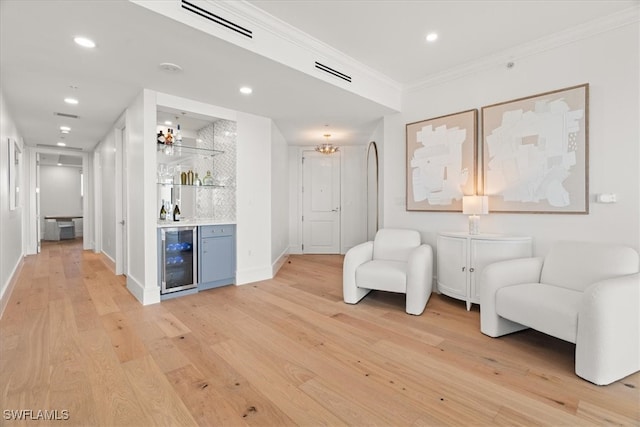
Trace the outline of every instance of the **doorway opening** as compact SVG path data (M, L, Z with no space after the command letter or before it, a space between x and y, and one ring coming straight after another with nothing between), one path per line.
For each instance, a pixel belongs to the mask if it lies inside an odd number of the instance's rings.
M34 207L33 223L35 249L34 253L40 253L42 241L58 241L67 240L82 241L82 246L86 247L85 217L88 204L86 198L87 183L86 176L86 156L81 153L76 153L64 151L35 149L34 166L32 177L35 197L32 203Z

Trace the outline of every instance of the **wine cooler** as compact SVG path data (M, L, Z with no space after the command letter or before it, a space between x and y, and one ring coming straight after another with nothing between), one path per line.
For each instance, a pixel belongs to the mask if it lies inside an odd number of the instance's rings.
M197 287L197 250L196 227L172 227L170 228L161 228L160 253L161 251L161 294L165 294Z

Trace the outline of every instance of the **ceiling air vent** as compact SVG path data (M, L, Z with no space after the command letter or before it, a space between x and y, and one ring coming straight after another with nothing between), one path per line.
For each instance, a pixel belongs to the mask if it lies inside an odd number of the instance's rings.
M77 115L64 113L56 112L52 113L57 116L68 118L78 119L79 118Z
M40 147L51 148L62 151L63 150L83 151L83 149L82 148L74 147L61 147L56 145L42 144L36 144L36 146Z
M320 70L342 79L346 81L351 82L352 81L351 77L347 75L329 67L316 61L315 63L315 67Z
M184 9L217 24L232 30L248 38L252 38L252 31L219 16L214 13L192 3L184 0L182 0L181 4Z

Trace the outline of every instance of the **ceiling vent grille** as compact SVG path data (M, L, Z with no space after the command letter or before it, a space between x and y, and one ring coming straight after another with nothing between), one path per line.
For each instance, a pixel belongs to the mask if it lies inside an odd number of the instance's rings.
M82 148L74 147L61 147L56 145L42 144L37 144L35 145L39 147L52 148L58 150L68 150L79 151L83 151L83 149Z
M68 118L78 119L79 117L79 116L72 114L63 113L57 112L52 113L57 116Z
M344 80L348 82L352 82L352 78L348 75L347 75L327 66L316 61L315 63L315 67L320 70L330 74L334 76Z
M253 38L252 31L237 24L221 17L205 9L185 0L182 0L181 4L184 9L217 24L227 28L236 32L244 36L249 38Z

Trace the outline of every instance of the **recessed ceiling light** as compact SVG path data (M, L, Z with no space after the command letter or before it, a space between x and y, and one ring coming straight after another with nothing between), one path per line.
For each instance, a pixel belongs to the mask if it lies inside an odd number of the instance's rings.
M63 132L68 132L72 129L70 127L66 126L60 126L59 130L60 129Z
M426 40L429 42L433 42L438 39L438 34L434 32L431 32L433 33L429 33L426 37Z
M240 92L243 94L251 94L253 89L247 86L244 86L240 88Z
M66 145L66 143L62 142L57 142L57 146L65 147Z
M80 102L77 99L73 98L66 98L65 97L64 102L68 104L76 105Z
M167 63L163 63L159 64L159 68L163 71L170 73L178 73L182 71L182 67L176 64L165 62Z
M62 163L57 163L57 166L62 166Z
M96 46L95 42L90 39L80 36L78 36L74 38L74 42L79 45L86 48L95 48Z
M167 121L164 122L164 124L168 126L172 125L172 122L167 120Z

